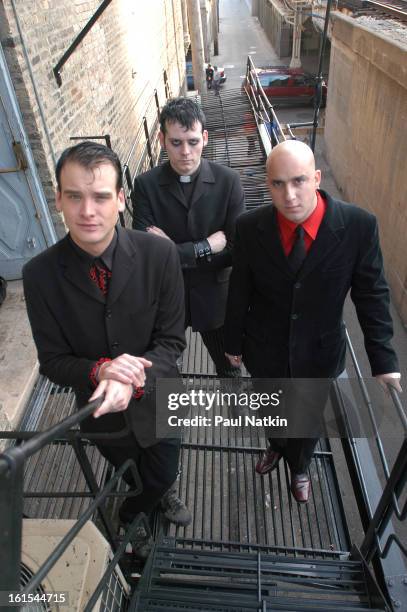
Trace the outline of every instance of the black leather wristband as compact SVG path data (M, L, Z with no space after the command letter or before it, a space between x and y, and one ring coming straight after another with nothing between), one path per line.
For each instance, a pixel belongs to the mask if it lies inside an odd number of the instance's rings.
M211 261L211 257L212 251L209 243L207 239L193 243L196 260L200 261L205 260L209 262Z

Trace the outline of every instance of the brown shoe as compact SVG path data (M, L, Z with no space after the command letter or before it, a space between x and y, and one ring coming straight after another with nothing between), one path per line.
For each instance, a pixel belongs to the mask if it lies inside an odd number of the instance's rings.
M307 503L309 498L310 484L310 480L307 474L302 473L300 474L292 474L291 479L291 491L294 498L298 503Z
M254 468L258 474L264 475L276 468L281 457L281 454L275 451L268 447L264 452Z

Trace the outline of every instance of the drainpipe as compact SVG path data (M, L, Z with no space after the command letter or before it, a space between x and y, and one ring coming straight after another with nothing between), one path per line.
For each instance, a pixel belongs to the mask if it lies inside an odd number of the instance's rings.
M10 0L19 36L21 41L23 52L30 78L42 123L42 127L44 131L54 165L56 166L57 161L52 141L48 129L42 104L36 84L31 62L27 50L16 8L14 0Z

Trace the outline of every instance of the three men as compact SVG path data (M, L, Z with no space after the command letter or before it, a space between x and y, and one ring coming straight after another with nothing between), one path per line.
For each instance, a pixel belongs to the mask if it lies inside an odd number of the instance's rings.
M231 364L239 366L242 359L253 378L335 378L344 370L346 345L342 315L344 302L349 289L358 315L372 372L382 385L392 384L400 390L397 358L391 346L392 323L389 311L389 291L384 277L376 218L362 209L336 200L320 189L321 171L315 169L315 160L310 147L298 141L287 141L274 147L267 161L267 179L273 202L272 206L263 206L240 217L237 223L233 269L230 286L225 327L225 341L227 356ZM291 472L291 491L298 502L308 502L310 484L307 472L317 439L270 439L270 445L256 466L256 471L262 475L274 469L283 454L288 461Z
M99 450L114 466L120 466L127 458L134 458L143 484L143 494L125 500L119 511L122 522L129 523L139 511L149 514L176 479L179 454L179 440L157 440L155 434L155 382L158 377L178 377L176 361L185 347L184 324L183 282L177 251L172 242L116 226L119 212L125 207L120 160L105 146L91 142L83 142L64 151L56 167L57 188L56 207L63 213L69 234L55 245L31 260L22 270L27 308L40 364L40 372L56 383L73 387L79 407L104 394L104 400L93 416L83 423L83 432L110 432L112 436L98 443ZM141 527L132 546L137 556L146 558L150 545L145 529ZM134 484L128 474L128 483Z
M160 143L167 153L169 161L135 178L134 188L134 206L133 227L168 239L176 244L184 275L186 316L185 327L192 325L193 330L199 331L211 357L215 364L218 376L223 377L235 376L239 373L229 363L224 354L223 329L236 219L244 209L244 196L238 173L231 169L201 158L202 152L208 141L208 134L205 128L205 118L198 104L190 98L177 98L169 101L162 110L160 117Z

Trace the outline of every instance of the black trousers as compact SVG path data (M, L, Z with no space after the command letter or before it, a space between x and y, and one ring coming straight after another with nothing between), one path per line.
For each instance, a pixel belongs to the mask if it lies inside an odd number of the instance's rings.
M291 473L298 474L306 473L311 461L317 443L319 438L311 439L313 438L275 438L273 439L269 439L270 447L275 451L283 455L286 459L290 468Z
M241 372L240 368L233 368L225 356L224 334L223 327L214 330L206 331L201 331L199 332L211 358L215 365L217 376L221 378L234 378L240 376Z
M180 439L167 439L147 448L141 448L135 437L131 434L124 439L120 446L100 444L97 445L102 455L118 469L127 459L132 458L135 462L140 475L143 486L143 490L140 495L126 498L119 511L120 520L128 522L141 512L148 514L156 507L164 493L169 489L176 479L177 475L180 449ZM135 487L131 472L128 470L124 475L124 479L130 486Z
M266 427L265 432L270 444L271 449L283 455L286 459L289 465L291 473L298 474L306 472L313 456L316 444L323 433L323 417L331 386L331 379L296 379L287 377L279 379L256 379L254 386L257 392L269 393L281 389L280 401L277 407L263 407L259 410L262 416L278 416L286 418L288 425L287 435L270 435L276 429Z

